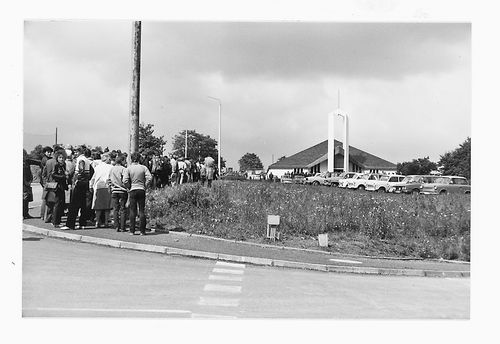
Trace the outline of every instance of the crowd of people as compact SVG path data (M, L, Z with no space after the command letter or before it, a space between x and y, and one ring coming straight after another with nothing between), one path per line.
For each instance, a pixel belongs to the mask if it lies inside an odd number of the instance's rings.
M31 159L23 149L23 219L33 218L29 213L29 202L34 201L31 186L33 179L30 165L40 165L39 181L43 188L40 216L46 223L52 223L53 227L68 230L90 227L114 227L118 232L125 231L128 218L130 234L146 235L146 221L145 206L147 190L179 185L192 182L198 182L209 187L218 176L213 157L207 157L202 161L194 161L173 155L169 157L156 154L146 155L132 152L130 159L125 151L104 149L104 151L92 150L84 145L75 148L68 146L43 147L41 161ZM60 221L66 212L67 216L64 226ZM139 233L136 232L136 220L139 216Z

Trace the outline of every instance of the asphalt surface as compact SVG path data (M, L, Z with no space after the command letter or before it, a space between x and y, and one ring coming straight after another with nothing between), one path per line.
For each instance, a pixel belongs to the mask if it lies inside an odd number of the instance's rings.
M199 259L142 252L62 240L32 233L23 232L22 317L48 317L207 318L211 319L264 318L355 319L468 319L470 315L470 278L436 278L370 275L336 274L294 269L278 269L271 267L215 260Z

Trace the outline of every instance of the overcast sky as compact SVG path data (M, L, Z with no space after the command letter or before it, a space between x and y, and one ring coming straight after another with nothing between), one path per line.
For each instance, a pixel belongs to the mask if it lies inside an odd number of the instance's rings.
M142 21L141 122L154 124L156 135L164 135L167 140L166 153L171 150L173 136L186 128L218 138L218 104L207 96L222 99L222 155L231 167L238 168L238 160L247 152L256 153L266 167L283 155L288 156L327 139L327 114L336 109L338 89L341 93L340 106L350 116L350 144L394 163L427 156L436 162L440 155L457 147L471 134L471 33L469 24L424 24L257 22L162 22ZM124 150L128 148L128 120L131 65L132 21L30 21L25 23L24 44L24 127L25 149L31 150L35 142L53 138L34 134L52 134L57 126L59 142L77 144L83 143ZM342 142L341 119L336 120L336 138Z

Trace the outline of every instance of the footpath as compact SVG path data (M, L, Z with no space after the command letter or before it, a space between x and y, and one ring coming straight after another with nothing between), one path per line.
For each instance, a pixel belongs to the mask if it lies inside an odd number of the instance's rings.
M199 235L171 231L167 233L152 230L144 236L133 236L128 232L118 232L110 228L94 228L75 230L63 230L55 228L49 223L45 223L39 218L23 220L23 231L40 234L51 237L118 248L197 258L228 261L280 268L289 268L313 270L327 272L380 275L432 277L470 277L470 263L438 260L430 260L385 258L338 254L319 250L310 250L222 239Z

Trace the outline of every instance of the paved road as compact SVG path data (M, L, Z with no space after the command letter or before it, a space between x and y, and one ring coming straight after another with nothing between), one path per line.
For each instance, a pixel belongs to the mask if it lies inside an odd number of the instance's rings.
M104 247L55 239L23 232L23 316L114 317L137 317L214 318L218 317L241 318L308 318L353 319L366 318L401 319L469 318L470 304L470 278L460 279L374 276L326 273L310 271L280 269L171 256Z

